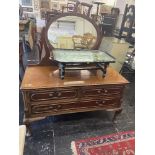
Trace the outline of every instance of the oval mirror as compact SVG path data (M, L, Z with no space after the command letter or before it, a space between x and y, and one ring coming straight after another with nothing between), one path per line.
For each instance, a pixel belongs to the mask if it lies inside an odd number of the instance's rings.
M96 46L98 42L98 37L99 33L97 32L97 28L93 25L95 24L86 18L87 17L83 18L82 16L70 15L64 15L62 16L58 18L58 17L53 21L49 22L47 33L47 38L49 43L53 48L66 49L94 49Z

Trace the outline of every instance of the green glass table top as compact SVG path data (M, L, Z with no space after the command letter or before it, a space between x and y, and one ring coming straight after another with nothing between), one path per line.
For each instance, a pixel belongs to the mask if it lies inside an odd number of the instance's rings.
M54 61L55 60L59 62L63 62L65 63L72 62L74 63L78 62L80 63L84 62L88 63L89 62L115 62L115 58L111 56L105 52L97 50L71 50L55 49L51 52L53 52Z

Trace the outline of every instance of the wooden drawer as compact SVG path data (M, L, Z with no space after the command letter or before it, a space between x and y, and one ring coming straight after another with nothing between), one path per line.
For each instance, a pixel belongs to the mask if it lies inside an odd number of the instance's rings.
M110 96L121 95L122 93L122 89L123 91L122 87L97 87L99 88L95 87L90 87L89 89L85 88L82 89L82 94L81 92L82 96L86 97L91 96L102 96L100 95L105 96Z
M30 101L36 102L45 101L60 99L66 99L70 98L68 99L72 98L71 99L76 97L77 95L77 90L73 90L72 89L68 90L61 90L55 91L57 90L53 91L46 91L32 92L28 95L30 95Z
M120 98L116 98L114 99L95 100L81 101L66 103L65 103L51 104L53 103L39 104L31 105L31 110L32 114L36 114L49 113L58 113L63 111L67 111L71 110L78 111L81 109L98 108L96 109L105 108L112 108L116 107L116 108L120 106Z

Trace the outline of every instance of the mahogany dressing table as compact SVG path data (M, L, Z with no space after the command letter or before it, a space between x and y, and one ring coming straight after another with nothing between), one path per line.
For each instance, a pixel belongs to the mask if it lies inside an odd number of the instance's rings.
M30 122L44 118L47 116L63 114L89 111L100 110L115 111L117 115L120 112L124 86L129 82L124 78L116 71L110 67L107 68L107 73L104 78L99 74L101 74L100 70L96 72L91 72L86 70L70 72L67 72L64 80L59 79L59 71L57 67L47 66L30 66L26 69L24 78L22 82L21 89L23 93L24 103L24 107L25 115L24 122L28 127Z
M34 121L42 119L48 116L64 114L80 112L100 110L115 111L114 120L118 113L122 111L121 105L123 94L123 90L128 81L124 78L116 71L112 67L107 66L107 71L105 77L103 78L103 74L101 70L80 70L66 71L65 76L63 80L59 77L59 69L55 61L51 59L53 55L52 50L57 48L56 45L60 43L62 47L67 49L68 46L64 43L59 42L60 35L57 33L57 37L53 37L53 33L59 32L64 35L71 37L73 37L68 35L77 35L77 31L81 36L85 33L92 33L96 38L95 42L92 42L90 49L93 50L97 50L100 44L101 40L100 32L98 27L92 20L85 16L81 14L74 13L70 14L66 13L57 16L54 18L52 18L46 26L45 30L45 34L42 39L43 41L43 50L45 53L40 63L37 65L27 66L24 77L21 84L21 90L23 95L24 103L24 110L25 114L24 118L24 122L29 130L30 123ZM53 25L51 30L49 30L51 23L56 22L61 18L67 21L71 22L75 24L75 28L73 32L68 34L68 30L63 27L63 34L61 31L61 24L58 28L56 23ZM79 23L87 27L83 29L83 32L80 32L77 28ZM89 26L90 29L88 29L88 23L92 23ZM73 27L73 25L70 26Z

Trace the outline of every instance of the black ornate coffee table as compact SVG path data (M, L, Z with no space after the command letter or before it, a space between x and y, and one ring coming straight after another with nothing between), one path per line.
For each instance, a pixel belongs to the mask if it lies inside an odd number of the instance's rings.
M67 70L95 70L100 69L103 73L103 77L105 77L106 73L106 69L109 64L109 63L113 63L115 62L115 58L109 54L105 52L98 50L79 50L61 49L55 49L52 51L53 55L53 59L58 63L59 69L59 74L62 80L63 79L64 79L66 69Z

